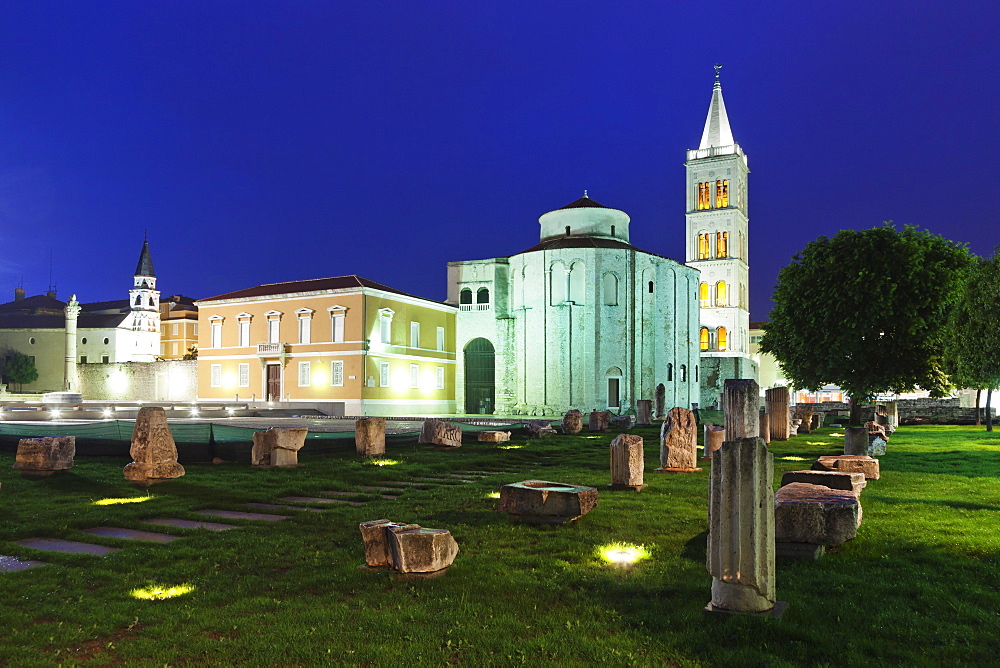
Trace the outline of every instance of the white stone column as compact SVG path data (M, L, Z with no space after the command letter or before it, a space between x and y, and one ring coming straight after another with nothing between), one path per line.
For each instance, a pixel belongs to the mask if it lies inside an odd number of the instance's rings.
M78 392L77 369L77 326L78 318L81 308L74 293L70 298L65 308L65 358L63 392Z

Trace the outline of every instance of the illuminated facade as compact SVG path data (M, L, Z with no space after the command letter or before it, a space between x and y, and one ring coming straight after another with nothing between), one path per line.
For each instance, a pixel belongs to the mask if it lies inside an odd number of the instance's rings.
M458 408L470 413L557 415L572 408L623 413L634 409L636 399L653 399L660 411L698 401L698 272L673 260L643 251L630 244L630 218L625 212L599 204L585 194L583 198L541 216L541 243L513 256L448 263L448 302L459 308L456 325L458 355L456 389Z
M406 294L355 275L257 286L198 301L200 325L198 339L199 399L268 401L283 406L315 407L329 415L407 415L446 414L455 412L455 315L458 308Z
M730 127L717 70L710 107L699 148L687 152L686 170L687 174L686 228L687 232L687 265L700 271L698 293L701 310L698 340L701 353L701 398L697 400L702 407L717 406L726 378L757 378L757 368L750 355L747 179L749 172L746 155L735 141Z
M198 324L198 308L195 304L193 299L182 295L173 295L160 300L160 326L161 332L159 357L164 360L182 360L192 347L197 348Z
M144 242L140 253L128 299L78 304L74 341L67 342L67 324L72 331L73 323L68 321L67 303L57 299L54 291L26 298L24 289L16 288L14 301L0 305L0 349L3 353L4 363L17 351L33 357L40 377L35 381L22 387L25 392L43 392L67 389L75 390L75 374L72 365L154 361L160 345L159 298L148 243ZM68 351L72 351L72 362L66 359Z

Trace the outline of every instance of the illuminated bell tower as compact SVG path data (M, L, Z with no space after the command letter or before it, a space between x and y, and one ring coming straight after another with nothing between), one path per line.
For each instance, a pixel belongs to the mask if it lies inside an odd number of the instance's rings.
M749 171L746 155L733 138L719 80L721 65L717 65L711 101L700 144L697 149L687 151L686 172L686 264L701 271L699 288L700 312L699 346L701 353L701 406L717 405L725 378L757 378L756 367L750 359L749 340L748 244L747 183Z
M129 291L132 317L131 326L132 331L145 332L159 332L159 291L155 289L156 279L149 250L148 240L144 240L138 263L135 271L133 288Z

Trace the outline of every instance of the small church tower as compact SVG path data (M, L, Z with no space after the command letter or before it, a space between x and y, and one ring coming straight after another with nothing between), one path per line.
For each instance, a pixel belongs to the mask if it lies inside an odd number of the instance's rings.
M156 278L150 254L148 240L144 240L133 281L133 286L129 293L130 313L119 327L130 331L131 335L124 338L126 349L121 350L122 358L128 361L153 361L159 353L160 329L159 292L156 288Z
M758 372L750 357L749 337L748 246L747 156L733 137L719 79L721 65L717 65L710 105L699 148L687 151L686 164L686 264L700 271L699 293L700 313L699 345L702 363L701 384L701 407L717 405L726 378L756 378Z

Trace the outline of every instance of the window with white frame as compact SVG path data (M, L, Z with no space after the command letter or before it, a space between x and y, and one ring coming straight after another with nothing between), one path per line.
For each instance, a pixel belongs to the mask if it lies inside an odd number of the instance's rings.
M174 337L178 335L178 323L173 323L171 326L171 333Z
M436 367L436 389L441 390L445 389L445 367Z
M392 320L394 313L391 309L386 308L379 311L380 323L380 341L384 344L391 344L391 330Z
M222 330L223 320L221 317L217 317L210 320L211 334L210 348L222 348Z
M380 365L380 387L389 387L390 371L390 364L387 362L381 362Z
M222 387L222 364L212 364L210 367L210 386L213 387Z
M238 319L239 343L240 348L250 346L250 321L249 317L243 317Z
M344 386L344 362L339 360L331 362L331 386Z
M345 321L346 309L341 306L334 306L329 309L331 317L331 341L337 343L345 342Z
M437 327L437 332L436 349L439 351L445 351L445 327Z
M250 363L240 363L238 366L238 387L249 387L250 383Z
M303 344L307 344L311 343L311 315L305 315L307 316L300 315L298 319L298 343Z
M413 390L419 387L419 373L420 369L419 365L415 364L410 364L410 386Z
M410 324L410 347L415 348L420 348L420 326L419 322L411 321Z
M281 313L277 311L270 311L265 314L267 318L267 330L268 336L267 341L270 343L280 343L280 321Z
M298 383L299 387L305 387L310 385L311 377L311 362L298 362Z

